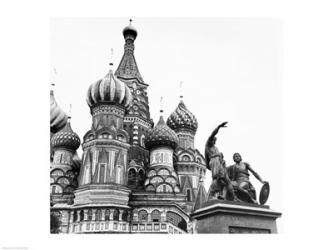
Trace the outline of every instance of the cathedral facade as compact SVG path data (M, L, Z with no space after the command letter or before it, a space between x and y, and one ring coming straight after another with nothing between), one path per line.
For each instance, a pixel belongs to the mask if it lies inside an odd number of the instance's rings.
M141 76L134 55L134 43L138 34L136 29L131 24L122 30L125 41L123 56L115 72L110 69L103 78L90 85L86 98L92 116L91 127L81 139L71 128L70 118L58 105L55 98L55 93L51 91L50 98L51 162L50 175L51 233L195 233L195 220L190 216L208 197L203 183L206 173L205 157L195 148L195 136L198 125L196 118L187 108L182 99L171 115L165 119L162 112L156 126L150 116L147 91L148 85ZM77 150L81 145L83 152L82 157L78 157Z

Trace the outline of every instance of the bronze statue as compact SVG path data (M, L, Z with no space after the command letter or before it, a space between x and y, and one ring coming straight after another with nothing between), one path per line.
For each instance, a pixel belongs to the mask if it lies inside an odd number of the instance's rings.
M205 156L207 168L212 171L212 178L213 180L209 190L208 199L217 198L228 200L235 200L235 196L233 187L229 178L227 171L226 164L223 158L223 155L218 149L215 145L216 141L216 136L220 128L226 127L227 122L224 122L218 126L212 133L209 137L206 143L205 150Z
M239 200L246 202L255 203L257 204L256 197L256 191L249 179L249 172L250 172L263 184L267 184L268 186L268 183L262 180L260 176L254 171L248 163L242 161L242 156L238 153L234 153L233 157L235 164L228 167L228 175L230 179L233 186L234 186L236 195Z

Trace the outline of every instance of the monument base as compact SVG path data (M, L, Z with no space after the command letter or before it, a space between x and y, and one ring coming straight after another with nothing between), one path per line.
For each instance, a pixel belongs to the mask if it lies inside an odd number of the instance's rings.
M222 200L210 200L204 204L201 208L194 211L191 216L196 220L196 229L197 233L277 233L276 218L281 217L281 213L271 210L268 206L226 201Z

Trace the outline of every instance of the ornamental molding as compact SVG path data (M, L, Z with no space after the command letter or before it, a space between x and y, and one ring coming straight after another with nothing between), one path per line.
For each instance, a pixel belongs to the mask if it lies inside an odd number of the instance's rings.
M114 114L120 116L124 116L125 112L125 111L124 107L114 104L113 105L107 104L99 104L95 106L94 105L91 109L91 113L93 117L94 116L100 114Z
M126 115L124 119L124 122L136 124L143 126L148 129L151 129L152 127L152 123L150 122L148 122L144 120L138 116L132 115Z
M99 139L94 139L90 141L83 143L82 146L83 150L87 150L86 149L98 146L103 146L108 147L110 146L115 147L119 147L123 148L127 150L130 148L130 144L128 144L128 143L113 139L105 139L97 138Z

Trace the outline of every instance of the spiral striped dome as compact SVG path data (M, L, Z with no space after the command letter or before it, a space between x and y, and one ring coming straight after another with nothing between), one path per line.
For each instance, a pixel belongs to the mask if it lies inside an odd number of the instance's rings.
M146 140L146 147L149 149L156 146L170 146L174 149L176 148L179 142L177 134L171 129L168 127L164 121L163 117L161 116L159 121L155 127L149 132L147 137Z
M68 117L64 111L59 107L55 99L53 91L51 89L50 96L50 128L52 133L55 133L65 127Z
M87 95L87 102L90 108L100 103L106 103L119 105L123 106L128 109L132 101L132 95L127 85L116 77L110 69L105 77L90 85Z
M51 146L54 148L64 148L76 151L79 147L81 142L79 136L74 132L73 131L70 124L70 121L68 121L65 127L54 135L51 140Z
M198 123L196 117L188 110L183 101L180 101L179 105L178 106L175 111L171 114L167 120L167 124L170 128L174 130L178 130L182 128L188 129L194 133L196 132L198 127Z

